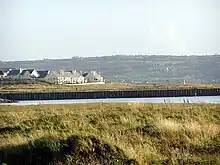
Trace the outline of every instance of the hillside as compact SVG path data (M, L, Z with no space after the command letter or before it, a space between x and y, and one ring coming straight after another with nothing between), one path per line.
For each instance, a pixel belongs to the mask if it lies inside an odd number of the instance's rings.
M189 83L220 83L220 56L216 55L210 56L146 56L139 55L135 56L127 56L120 55L116 56L92 57L84 58L78 57L74 57L71 59L62 59L50 60L50 59L34 61L22 61L4 62L0 62L0 68L20 68L29 68L46 69L57 70L61 68L65 69L69 69L73 68L79 71L95 70L99 72L104 76L106 80L116 82L149 83L183 83L185 79L185 81Z

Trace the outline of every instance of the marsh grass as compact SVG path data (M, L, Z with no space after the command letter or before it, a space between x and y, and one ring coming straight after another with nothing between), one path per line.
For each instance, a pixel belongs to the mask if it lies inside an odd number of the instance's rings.
M143 84L115 83L98 84L80 85L59 85L44 83L38 83L34 84L27 84L7 85L0 85L0 92L51 92L65 92L92 91L98 91L119 90L143 90L164 89L181 89L200 88L220 88L220 84L185 84L187 85L179 84L172 84L174 85L168 84Z
M20 146L27 149L29 144L36 145L45 150L44 144L39 143L39 139L44 142L46 141L49 148L47 152L53 152L52 157L50 161L55 160L61 164L89 164L156 164L220 164L220 105L208 104L204 105L196 104L145 104L141 103L113 104L108 104L100 103L97 104L50 105L24 106L0 106L0 148L1 152L10 156L11 150ZM63 152L63 146L67 145L71 137L78 139L77 144L73 143L79 148L67 152ZM30 149L29 153L29 157L33 159L31 155L36 154L36 150ZM1 160L8 160L7 157L2 157ZM112 149L106 150L105 145ZM94 149L98 147L98 152ZM42 156L40 151L38 155Z

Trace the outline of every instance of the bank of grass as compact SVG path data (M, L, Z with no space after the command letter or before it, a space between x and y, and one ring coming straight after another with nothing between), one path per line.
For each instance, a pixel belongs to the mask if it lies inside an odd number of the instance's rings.
M164 89L180 89L201 88L220 88L220 84L185 84L187 85L179 84L144 84L140 85L135 84L115 83L98 84L78 85L58 85L39 82L35 84L29 84L9 85L0 85L0 91L1 93L10 92L66 92L87 91L98 91L119 90L145 90Z
M155 104L127 103L107 104L99 103L97 104L50 105L24 106L0 106L0 162L5 162L8 164L38 164L131 164L220 164L220 105L208 104Z

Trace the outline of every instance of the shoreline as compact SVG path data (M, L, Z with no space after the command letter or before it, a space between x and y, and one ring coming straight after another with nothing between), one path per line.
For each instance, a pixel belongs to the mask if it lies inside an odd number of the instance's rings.
M19 102L14 100L4 99L0 98L0 104L3 103L14 103Z

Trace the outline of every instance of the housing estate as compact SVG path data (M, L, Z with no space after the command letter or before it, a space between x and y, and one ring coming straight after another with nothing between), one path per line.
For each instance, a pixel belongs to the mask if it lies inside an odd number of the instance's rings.
M9 69L8 71L4 71L0 69L0 78L10 79L17 80L27 80L32 79L47 82L57 84L74 84L93 83L100 83L100 82L104 83L104 79L101 75L94 71L89 72L81 74L75 70L63 70L61 69L58 71L45 70L29 69L15 68L17 69Z

